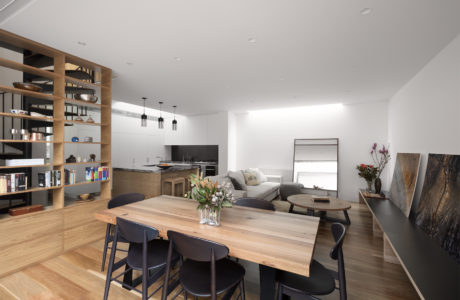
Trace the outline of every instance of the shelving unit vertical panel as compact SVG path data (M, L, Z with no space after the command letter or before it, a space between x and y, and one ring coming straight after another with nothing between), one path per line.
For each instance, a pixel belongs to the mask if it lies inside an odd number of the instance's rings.
M53 145L53 163L57 165L53 169L61 171L61 184L63 183L64 177L64 149L65 145L64 143L65 133L64 128L65 102L65 62L65 55L61 54L56 54L54 57L54 73L60 75L54 81L54 96L59 97L54 100L53 111L53 116L55 120L53 124L53 139L55 143ZM62 187L53 190L53 208L64 208L64 187Z
M111 111L112 93L111 95L112 70L103 68L101 71L101 83L103 88L101 88L101 102L102 106L101 111L101 143L102 141L101 150L101 160L106 161L105 166L109 167L110 177L112 177L111 158ZM101 198L106 199L111 199L111 180L109 180L101 183L100 191L101 193Z

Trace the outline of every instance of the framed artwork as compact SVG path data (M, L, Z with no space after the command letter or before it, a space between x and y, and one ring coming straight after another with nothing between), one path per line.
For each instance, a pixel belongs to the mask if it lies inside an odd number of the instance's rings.
M415 191L419 170L421 157L419 153L397 153L396 161L390 189L390 199L395 205L399 207L404 214L408 217L410 213Z
M416 210L416 224L422 228L428 235L434 239L458 262L460 262L460 155L429 154L427 167L424 184L420 201Z

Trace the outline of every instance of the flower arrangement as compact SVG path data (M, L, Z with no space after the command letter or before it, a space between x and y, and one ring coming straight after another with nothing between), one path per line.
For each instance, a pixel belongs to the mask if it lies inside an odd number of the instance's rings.
M220 223L220 212L223 207L232 207L232 203L235 198L230 190L230 184L221 185L217 182L213 182L208 178L203 178L202 174L198 175L192 174L190 177L192 190L188 193L187 197L196 200L198 203L197 209L200 210L200 223L206 223L210 225L218 226Z
M373 143L372 149L370 153L374 162L377 167L376 166L377 170L376 178L380 178L380 176L382 173L386 165L389 161L391 158L389 152L389 147L385 147L383 144L381 150L377 150L377 143Z
M362 164L361 164L356 167L359 172L358 175L363 178L368 182L372 182L376 177L378 172L377 168L372 165Z

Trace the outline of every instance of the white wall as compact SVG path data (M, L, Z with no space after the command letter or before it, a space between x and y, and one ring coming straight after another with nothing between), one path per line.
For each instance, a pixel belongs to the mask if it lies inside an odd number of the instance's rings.
M158 129L157 121L148 120L147 127L141 127L141 122L140 118L131 117L119 114L112 114L112 161L113 167L139 167L148 164L153 164L157 163L161 160L166 160L170 159L170 152L164 142L166 132L171 132L170 128L166 126L163 130Z
M398 92L390 99L389 110L389 140L391 144L391 154L395 157L396 152L409 152L422 154L421 170L419 175L415 199L412 207L416 208L422 189L427 161L428 153L453 154L460 154L460 36L457 36L451 43L434 58L413 78ZM394 161L391 162L391 173L394 168Z
M371 163L370 150L373 142L383 143L387 141L387 102L377 102L376 103L336 106L321 106L302 109L289 109L277 111L256 112L236 115L237 131L236 137L237 161L236 168L241 169L251 167L257 167L282 172L285 181L291 180L293 160L293 143L295 138L339 138L339 197L345 200L358 201L358 189L366 186L365 181L357 175L356 165L360 163Z

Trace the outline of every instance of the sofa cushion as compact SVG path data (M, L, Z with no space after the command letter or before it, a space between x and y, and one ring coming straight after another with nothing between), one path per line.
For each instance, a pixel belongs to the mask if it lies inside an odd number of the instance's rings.
M246 172L251 171L256 173L257 178L259 182L260 183L267 182L268 180L264 173L259 169L257 168L250 168L244 171Z
M247 197L247 191L241 190L235 190L234 189L233 194L235 200L240 198Z
M255 186L248 186L247 189L247 196L250 197L260 198L264 198L264 199L271 194L277 191L279 187L279 183L271 182L265 182ZM271 200L273 199L268 199Z
M228 176L231 180L236 190L247 190L247 185L246 187L245 179L241 170L237 171L230 171L228 172Z
M254 171L249 170L245 170L243 173L245 180L246 185L249 186L255 186L260 184L260 183L257 177L257 173Z

